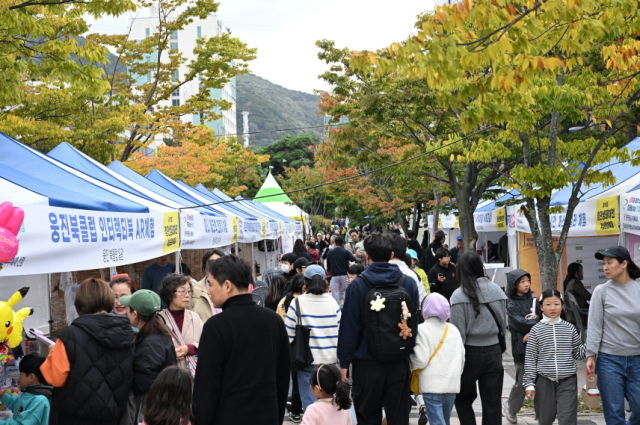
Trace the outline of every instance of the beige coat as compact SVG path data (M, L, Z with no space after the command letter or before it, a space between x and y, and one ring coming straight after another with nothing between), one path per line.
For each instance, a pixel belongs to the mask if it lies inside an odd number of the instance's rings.
M206 277L193 286L193 295L189 305L189 310L190 310L198 314L201 319L203 323L213 316L213 313L210 301L210 297L206 289Z
M183 325L181 334L185 344L191 344L198 348L203 328L203 323L198 314L188 310L185 310ZM166 321L168 327L171 329L170 322L167 316L169 314L166 310L162 310L160 313ZM177 362L178 366L186 370L186 360L182 359ZM173 342L175 349L182 345L177 338L173 337Z

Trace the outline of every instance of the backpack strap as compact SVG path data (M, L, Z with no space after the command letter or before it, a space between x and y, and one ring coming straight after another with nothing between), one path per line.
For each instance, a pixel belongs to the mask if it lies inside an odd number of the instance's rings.
M429 364L436 355L442 346L445 340L449 328L449 324L447 324L445 328L443 336L439 344L436 349L430 357L428 363Z

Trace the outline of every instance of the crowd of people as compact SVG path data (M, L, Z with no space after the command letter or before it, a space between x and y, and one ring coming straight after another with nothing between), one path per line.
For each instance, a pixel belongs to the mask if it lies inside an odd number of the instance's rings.
M590 296L586 345L575 326L565 318L564 296L552 288L533 295L530 273L519 269L509 272L506 292L486 277L482 257L457 244L455 254L444 247L445 235L436 231L434 241L423 247L409 231L406 238L397 232L363 234L338 230L296 243L293 252L282 255L281 273L272 277L263 307L250 295L255 284L250 266L239 257L216 250L207 251L202 260L203 279L196 283L185 266L179 274L166 258L159 259L143 277L142 289L127 275L115 275L109 283L94 277L81 282L74 302L79 315L61 334L46 359L36 355L25 356L20 363L21 401L6 393L1 400L13 410L17 423L34 424L174 425L281 424L288 409L290 421L312 425L373 424L408 425L412 402L419 405L419 424L448 425L454 406L461 424L476 424L473 404L480 392L483 425L501 424L503 413L513 424L526 396L533 400L540 425L550 425L557 417L561 425L577 424L577 360L587 357L586 373L597 373L607 425L625 424L624 399L631 407L630 425L640 424L640 318L640 271L624 247L612 247L597 254L610 281L597 287ZM502 395L507 328L511 334L511 348L516 367L516 382L504 405ZM565 290L580 292L582 269L571 266Z

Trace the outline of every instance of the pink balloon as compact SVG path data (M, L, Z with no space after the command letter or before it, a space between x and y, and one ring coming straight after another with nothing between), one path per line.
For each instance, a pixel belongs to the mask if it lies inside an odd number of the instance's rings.
M10 231L4 227L0 227L0 263L6 263L12 260L18 254L19 243L14 234Z
M0 263L5 263L14 259L18 252L19 242L16 237L22 224L24 216L24 211L20 208L14 208L10 202L5 202L0 205Z

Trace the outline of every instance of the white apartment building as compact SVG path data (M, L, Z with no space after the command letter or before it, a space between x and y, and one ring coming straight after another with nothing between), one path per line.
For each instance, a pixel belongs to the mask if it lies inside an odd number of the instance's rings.
M187 64L195 58L193 51L196 46L196 40L200 37L211 37L223 34L222 24L217 15L209 15L205 20L196 19L182 30L178 31L171 35L169 48L179 50L187 61L181 65L175 78L179 79L188 72ZM237 135L236 114L236 81L235 77L221 89L210 89L211 98L225 100L233 105L230 109L223 111L216 111L223 116L216 121L205 121L205 124L213 129L216 135ZM130 39L135 40L141 40L153 35L158 24L158 9L155 5L141 11L138 17L131 19L131 32ZM183 85L172 94L170 101L161 101L160 106L179 105L198 92L200 81L196 78L192 81ZM181 117L183 122L188 122L198 125L202 122L200 115ZM162 142L162 137L158 137L149 147L149 151L154 151ZM141 76L141 84L151 80L152 76L150 72L146 77ZM154 54L144 58L148 61L155 61L158 57Z

